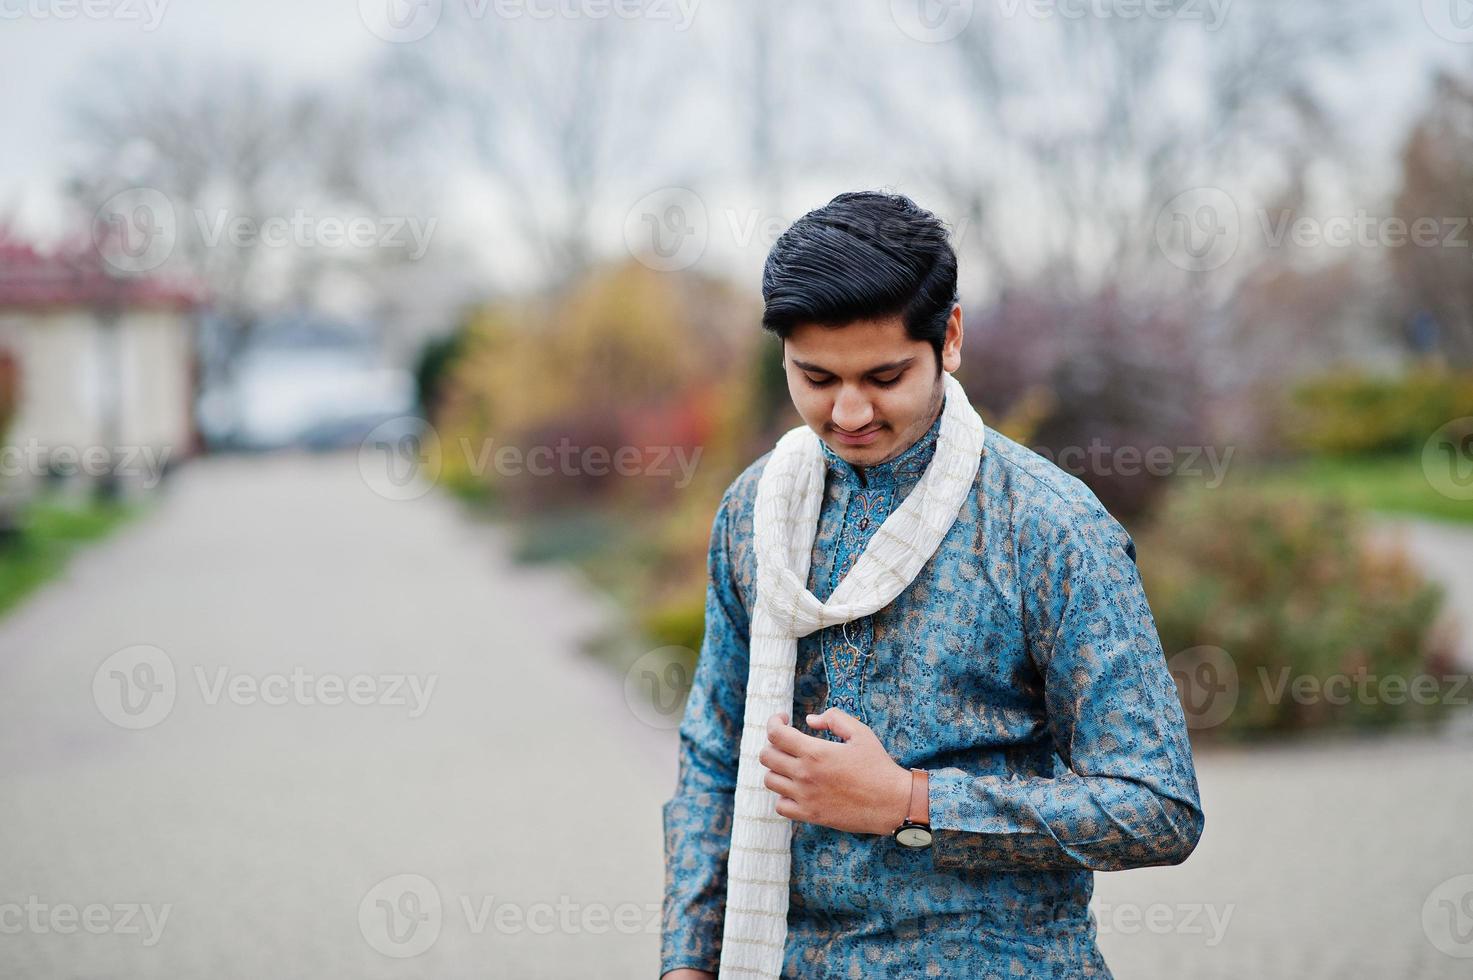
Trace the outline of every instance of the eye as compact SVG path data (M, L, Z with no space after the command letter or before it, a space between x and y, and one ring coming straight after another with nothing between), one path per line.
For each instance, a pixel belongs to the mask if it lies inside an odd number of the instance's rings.
M887 388L892 387L899 382L902 377L904 372L898 372L887 379L873 378L873 383L882 388Z
M816 379L804 372L804 379L813 387L825 387L833 381L833 376L825 376L820 379Z

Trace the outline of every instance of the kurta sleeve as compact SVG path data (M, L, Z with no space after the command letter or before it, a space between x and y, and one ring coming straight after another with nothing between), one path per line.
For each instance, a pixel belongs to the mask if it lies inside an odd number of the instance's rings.
M1185 721L1137 569L1134 541L1098 501L1071 503L1059 499L1033 509L1020 534L1018 561L1026 643L1043 683L1047 725L1057 755L1067 769L1053 777L974 776L953 767L931 771L929 786L935 867L1117 870L1183 862L1196 846L1204 824Z
M730 539L736 501L730 489L720 504L713 525L709 551L704 636L679 733L678 775L674 796L664 804L665 887L663 901L661 975L681 966L717 972L726 895L726 875L748 671L749 616L736 588Z

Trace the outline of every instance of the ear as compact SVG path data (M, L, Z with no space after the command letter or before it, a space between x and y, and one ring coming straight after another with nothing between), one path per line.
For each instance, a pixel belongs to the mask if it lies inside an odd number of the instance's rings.
M942 349L942 368L948 372L955 372L960 366L960 355L963 339L963 315L960 303L954 305L948 320L945 338Z

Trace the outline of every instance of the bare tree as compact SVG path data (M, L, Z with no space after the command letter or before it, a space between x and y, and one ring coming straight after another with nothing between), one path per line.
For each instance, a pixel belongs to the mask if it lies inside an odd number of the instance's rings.
M780 92L782 64L780 12L771 0L752 0L740 7L741 29L737 39L740 52L733 83L741 113L747 153L748 180L759 195L764 210L780 210L785 180L785 163L779 144L783 109Z
M1467 231L1457 237L1464 243L1459 247L1442 247L1453 222L1466 223L1473 210L1473 84L1447 72L1437 76L1431 102L1407 139L1401 156L1402 178L1394 209L1410 230L1430 221L1435 224L1434 247L1407 246L1393 250L1393 264L1411 315L1429 313L1435 318L1438 336L1428 339L1457 367L1473 367L1473 283L1468 274Z
M258 232L268 218L285 222L328 215L375 218L411 208L410 181L392 171L398 130L379 117L365 95L277 87L256 67L232 64L199 65L173 60L142 61L106 62L75 92L68 118L79 155L71 185L74 200L89 214L98 211L116 193L144 188L161 193L171 213L151 220L169 222L175 235L170 264L203 282L210 292L212 313L224 324L224 349L202 366L209 373L225 371L272 308L314 306L319 288L327 278L346 275L372 290L382 266L405 262L409 243L386 235L382 248L266 247ZM237 222L248 222L246 235L236 233Z
M633 175L660 173L668 143L680 136L668 123L678 116L684 88L671 82L677 66L645 56L651 26L575 17L543 19L497 17L492 10L446 6L441 23L425 39L392 47L375 75L383 84L408 92L421 110L409 124L423 148L433 147L445 168L469 162L498 194L515 244L536 257L543 279L556 283L574 278L595 260L600 232L594 214L608 188Z
M1180 3L1177 17L1006 19L999 9L976 17L956 39L941 45L970 113L965 134L986 153L945 154L933 169L933 179L971 220L968 240L1001 282L1031 280L1041 272L1061 291L1088 294L1106 284L1163 285L1162 275L1175 275L1156 248L1155 223L1162 208L1178 193L1203 185L1240 186L1244 165L1274 163L1291 186L1310 161L1334 153L1335 137L1315 85L1315 75L1350 53L1374 26L1365 4L1314 0L1292 4L1244 0L1224 8L1220 25L1190 18L1209 5ZM1004 204L1021 196L1033 205L1039 225L1025 230L1005 219ZM1035 255L1018 246L1025 239L1037 242ZM1166 288L1180 290L1182 281L1174 277Z

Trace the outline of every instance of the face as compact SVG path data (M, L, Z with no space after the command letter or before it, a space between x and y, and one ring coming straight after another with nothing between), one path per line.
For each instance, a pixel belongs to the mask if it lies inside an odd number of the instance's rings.
M943 405L945 380L938 374L936 357L929 343L908 338L901 317L856 322L835 328L809 323L794 329L784 343L784 365L791 399L804 421L842 459L860 468L881 464L905 451L929 429ZM941 368L950 373L959 367L962 336L962 313L959 305L953 308L942 349Z

